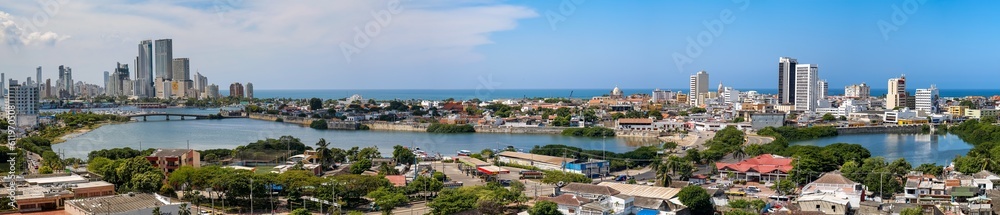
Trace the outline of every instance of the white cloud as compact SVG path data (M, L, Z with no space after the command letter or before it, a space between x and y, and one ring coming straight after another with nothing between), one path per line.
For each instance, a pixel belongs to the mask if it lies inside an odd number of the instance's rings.
M26 32L26 30L15 22L15 17L3 11L0 11L0 38L2 38L6 45L15 48L19 48L23 46L37 44L50 45L54 45L58 42L69 38L69 36L61 36L58 34L50 31L44 32Z
M341 50L340 43L353 43L358 31L370 23L379 23L378 15L393 8L389 3L393 0L350 1L309 0L303 1L247 1L241 0L173 1L96 0L92 1L70 1L59 6L58 12L52 15L44 29L61 33L49 32L25 35L30 41L21 44L60 44L56 47L25 48L20 54L0 51L0 57L21 58L15 65L0 65L0 70L30 73L32 68L42 65L50 68L59 65L73 66L76 77L92 82L99 81L102 72L113 67L115 62L131 63L137 53L137 45L140 40L166 38L174 39L174 56L191 58L192 70L199 70L214 83L247 82L262 83L259 88L323 88L366 87L363 82L353 86L326 86L324 79L349 77L361 80L397 76L417 76L420 69L475 62L484 57L475 52L475 47L491 43L490 34L516 28L518 20L538 16L532 9L490 1L450 0L419 1L402 0L397 13L391 13L391 21L383 20L377 35L369 38L370 42L348 61ZM44 10L32 1L18 1L9 6L23 11ZM309 76L314 78L303 80L292 76ZM67 41L63 33L72 34L73 38ZM10 31L4 21L4 32ZM53 76L46 70L44 76Z

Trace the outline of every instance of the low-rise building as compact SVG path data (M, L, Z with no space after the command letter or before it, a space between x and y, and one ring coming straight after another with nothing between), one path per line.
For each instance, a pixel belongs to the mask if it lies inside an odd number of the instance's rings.
M954 117L964 117L966 112L967 108L966 106L949 106L947 110L949 114L953 116Z
M160 214L178 214L182 210L181 206L182 202L171 202L169 198L153 194L133 194L131 193L112 196L99 197L66 201L65 211L72 215L96 215L100 214L117 215L130 215L151 214L155 209L159 209ZM184 209L190 210L189 207Z
M781 113L755 113L750 116L751 127L755 130L760 130L766 127L776 127L774 128L780 127L784 125L785 118L785 114Z
M145 158L156 168L162 170L165 176L167 176L181 166L189 166L199 168L200 166L200 154L196 150L188 149L158 149Z
M725 175L732 173L735 175L735 179L750 181L775 181L787 178L792 168L791 164L794 159L768 154L763 154L756 157L751 158L735 163L716 162L716 168L720 174Z
M806 212L819 212L823 214L849 214L848 211L850 211L852 206L847 197L829 193L824 193L822 194L808 195L800 197L797 200L800 210Z
M1000 112L1000 110L994 109L966 109L964 116L971 119L980 119L984 117L992 117L996 118Z
M114 195L115 191L115 185L102 181L97 181L91 182L77 175L61 176L57 174L58 176L29 178L24 180L16 179L17 184L15 199L18 207L18 211L23 212L54 210L62 209L65 207L64 202L71 199L101 196ZM7 192L0 193L0 198L9 198ZM5 179L3 185L8 186L11 179ZM82 182L78 179L84 179Z
M509 151L505 151L498 154L498 161L502 163L507 163L537 167L544 170L553 170L571 172L590 176L599 175L608 175L610 166L609 161L592 159L588 160L584 160L526 153Z
M824 199L823 195L827 195L832 194L838 197L846 198L851 207L858 207L865 195L864 191L865 189L863 185L853 181L843 176L839 171L826 173L818 179L810 183L803 187L799 199L803 197L807 197L815 199Z

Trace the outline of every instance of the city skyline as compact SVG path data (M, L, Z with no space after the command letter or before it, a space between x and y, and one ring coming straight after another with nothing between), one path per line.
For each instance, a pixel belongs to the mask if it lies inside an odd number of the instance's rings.
M0 67L10 77L28 77L38 65L44 68L43 78L53 78L53 68L63 64L76 70L75 80L100 84L103 72L116 62L131 62L135 57L136 44L144 40L175 39L174 55L194 59L190 69L212 75L216 83L257 82L260 89L473 89L481 86L502 89L527 89L604 88L617 85L626 88L685 88L689 76L702 69L714 75L712 85L722 82L739 89L775 87L774 58L786 56L823 65L824 76L832 91L857 83L880 83L906 73L910 85L925 88L933 84L942 89L992 89L992 83L946 78L953 70L985 80L996 79L999 65L983 54L1000 47L988 37L996 32L987 5L996 3L921 2L906 9L907 1L871 2L858 1L797 3L777 2L657 2L623 3L562 1L546 2L519 1L470 3L465 1L401 2L396 8L384 1L354 3L330 2L295 2L279 6L258 2L162 2L110 1L57 3L59 10L50 15L36 2L14 2L0 7L0 20L12 22L5 29L17 29L25 35L5 35L0 58L13 59ZM379 24L380 31L363 47L355 45L356 32L369 23ZM103 28L80 28L78 19L108 24ZM30 18L39 13L50 19L43 25L34 25ZM319 10L346 11L341 13L318 14L308 13ZM336 81L341 79L380 80L368 82ZM677 55L690 59L689 63L677 63ZM447 77L448 84L428 84ZM699 53L688 53L693 41ZM346 56L343 47L358 48ZM273 76L274 71L288 71L285 76ZM459 16L464 22L452 22ZM372 14L389 14L375 18Z

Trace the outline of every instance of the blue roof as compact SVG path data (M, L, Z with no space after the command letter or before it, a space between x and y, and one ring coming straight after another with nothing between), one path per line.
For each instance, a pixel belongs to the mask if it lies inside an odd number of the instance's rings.
M648 209L644 209L640 211L635 215L658 215L660 211Z

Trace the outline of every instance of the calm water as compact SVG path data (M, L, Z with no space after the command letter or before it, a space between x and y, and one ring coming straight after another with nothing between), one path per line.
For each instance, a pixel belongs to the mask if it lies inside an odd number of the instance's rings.
M410 99L443 100L449 98L462 100L476 98L485 100L498 99L545 97L569 97L572 92L572 98L587 98L608 94L613 87L605 89L483 89L458 89L438 90L416 89L377 89L355 90L255 90L255 97L260 98L313 98L334 99L345 98L358 93L365 98L382 99ZM944 97L983 96L1000 95L1000 90L994 89L941 89L939 94ZM652 94L652 88L646 89L622 89L626 95L638 93ZM777 94L777 89L737 89L741 91L755 90L763 94ZM831 87L829 95L843 95L843 87ZM887 89L871 89L872 96L881 96L886 93ZM666 90L688 92L687 88L681 89L660 88ZM220 94L228 96L228 90L220 90Z
M642 139L608 138L605 145L600 138L567 137L555 135L501 134L482 133L468 134L436 134L417 132L354 131L319 130L288 124L248 119L200 120L191 120L153 121L152 121L107 125L53 146L54 150L64 150L66 157L85 158L90 151L109 148L128 147L139 148L140 141L143 148L185 148L190 140L190 148L198 149L232 148L262 139L291 135L300 139L309 146L315 147L315 143L321 138L325 138L334 147L343 148L377 146L384 155L391 155L391 150L393 145L416 146L429 153L440 153L444 155L454 155L459 150L463 149L477 151L487 148L496 148L510 146L522 149L529 149L535 145L562 144L588 149L601 149L606 146L607 151L622 152L629 151L646 144L657 144L658 140Z
M825 138L805 141L794 142L793 145L809 145L824 146L839 142L860 144L869 150L873 156L881 156L886 158L890 162L898 158L904 158L915 166L924 163L935 163L941 165L947 165L958 155L965 155L973 146L965 142L955 135L903 134L858 134L856 135L843 135L829 138Z

